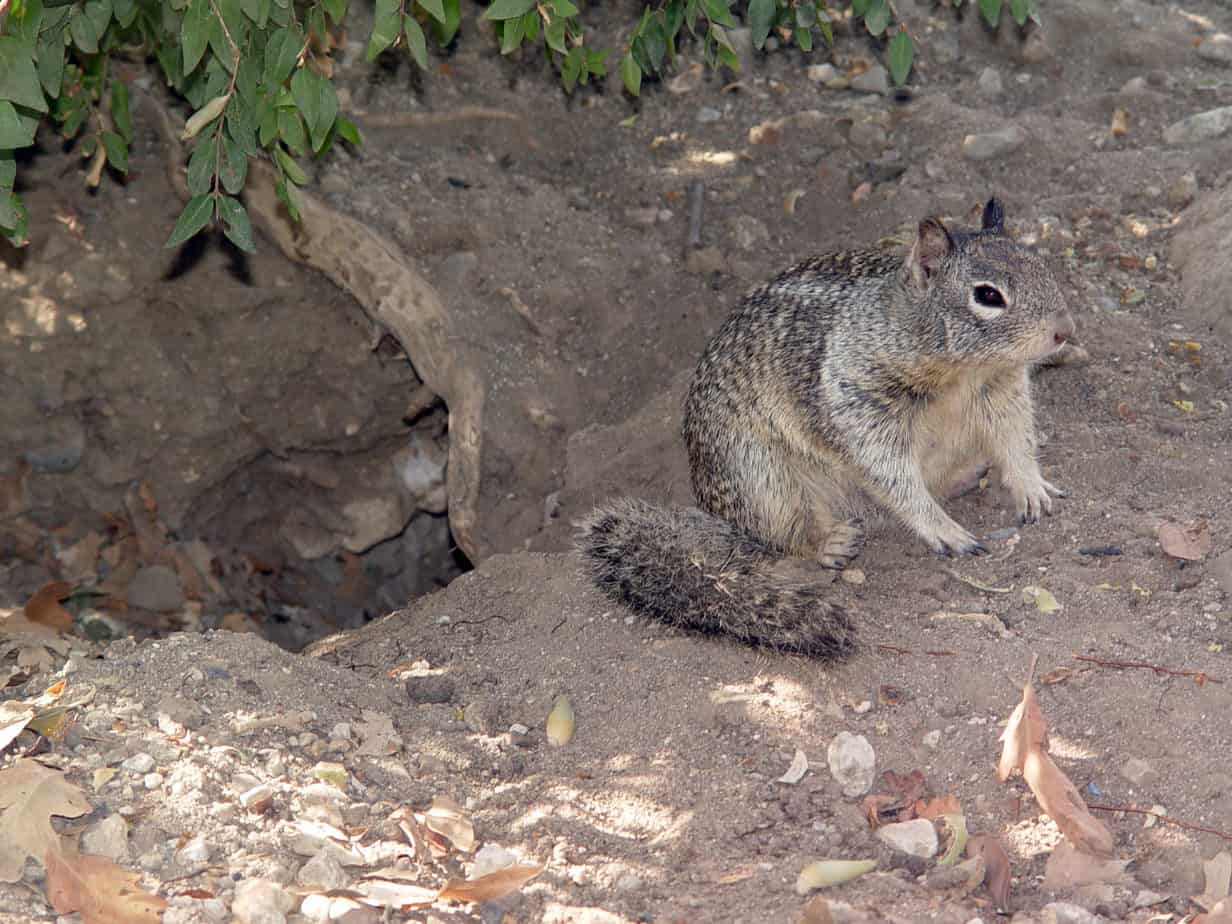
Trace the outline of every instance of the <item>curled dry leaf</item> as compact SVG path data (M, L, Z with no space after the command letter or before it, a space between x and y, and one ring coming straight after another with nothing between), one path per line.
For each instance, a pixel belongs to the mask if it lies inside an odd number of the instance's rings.
M14 701L0 702L0 754L4 751L20 734L35 716L35 711L23 703Z
M1158 527L1157 535L1162 548L1170 556L1181 560L1198 561L1204 559L1210 552L1212 545L1212 539L1209 522L1204 519L1185 524L1166 522Z
M439 893L438 898L444 900L479 903L497 900L519 889L527 882L543 871L544 866L533 864L514 864L472 880L449 880Z
M1047 727L1033 690L1032 681L1037 659L1033 656L1021 699L1011 715L1001 738L1003 749L997 772L997 779L1003 783L1015 769L1021 770L1027 753L1033 748L1044 750L1047 746Z
M938 862L939 865L947 866L955 864L964 851L968 840L968 835L965 816L961 814L950 814L941 816L946 828L949 839L949 845L945 853Z
M1032 585L1023 588L1022 595L1024 602L1033 603L1039 612L1047 614L1059 611L1063 608L1053 593L1042 587Z
M457 850L468 853L474 849L475 840L472 822L463 807L447 796L436 796L433 801L432 805L424 815L423 821L427 829L448 839Z
M122 868L109 858L99 855L80 854L57 846L47 852L44 858L47 874L48 897L54 909L62 915L80 911L83 924L159 924L167 904L162 898L137 888L140 874Z
M984 881L996 907L1000 911L1008 913L1010 909L1011 866L1008 855L998 839L990 835L980 835L968 839L967 851L969 858L981 857L984 862Z
M1103 858L1111 858L1115 851L1112 835L1105 825L1090 813L1076 787L1055 765L1048 754L1039 748L1027 752L1023 766L1023 776L1043 810L1053 819L1064 836L1081 851Z
M805 866L799 874L795 888L798 894L803 895L814 890L844 883L873 870L877 864L876 860L819 860Z
M383 869L364 876L363 880L356 885L355 889L363 903L375 907L385 907L397 910L406 910L428 906L435 902L438 896L438 890L419 885L414 879L417 875L396 869Z
M73 624L73 616L60 605L60 601L65 599L72 593L72 586L65 582L58 581L46 584L29 599L24 608L24 615L27 620L64 632L71 631Z
M808 770L808 761L806 756L802 750L797 749L790 766L784 775L778 778L778 782L789 784L798 784Z
M568 743L573 736L575 729L575 715L572 705L567 696L562 694L556 697L553 707L547 719L545 731L549 744L556 746L562 746Z
M59 838L51 826L51 816L78 817L93 808L84 793L65 779L62 773L47 768L33 760L22 759L0 773L0 882L18 882L28 858L43 859L49 852L58 848Z
M915 803L914 816L933 820L946 815L963 815L961 804L956 796L952 794L947 795L926 800L919 800Z

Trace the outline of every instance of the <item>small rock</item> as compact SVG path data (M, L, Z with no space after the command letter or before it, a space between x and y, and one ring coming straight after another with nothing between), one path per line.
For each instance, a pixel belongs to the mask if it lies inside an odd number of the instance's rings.
M267 784L260 784L243 792L239 797L240 804L249 811L260 814L267 812L272 806L274 794L272 787Z
M1217 33L1204 39L1197 47L1197 54L1201 59L1219 64L1232 66L1232 36L1225 33Z
M498 729L503 726L498 705L489 701L479 700L470 703L465 706L463 712L463 721L467 728L473 732L489 736L493 736L499 733Z
M995 131L966 136L963 141L963 153L968 159L979 161L992 159L1010 153L1023 145L1027 138L1025 131L1016 125L1011 125Z
M712 107L702 107L698 112L695 119L700 123L705 124L719 121L722 117L722 112Z
M1221 554L1211 561L1208 567L1209 572L1225 594L1232 596L1232 549Z
M827 759L831 775L841 784L845 797L852 798L862 795L868 791L874 779L876 757L872 746L864 736L842 731L831 742L827 751Z
M128 758L121 763L120 768L134 773L143 775L152 771L155 765L155 761L153 757L146 753L142 752L134 755Z
M455 694L455 686L453 680L444 675L409 676L404 683L404 687L408 700L414 704L442 704L451 702Z
M937 728L926 733L922 739L922 743L927 747L934 750L939 746L942 732Z
M1225 106L1192 115L1167 127L1164 132L1164 141L1169 144L1188 144L1212 139L1223 135L1232 129L1232 106Z
M736 247L742 250L752 250L769 242L770 236L768 228L762 221L750 215L739 215L731 221L731 231Z
M1098 924L1099 918L1091 912L1078 905L1065 902L1054 902L1045 906L1041 912L1040 921L1044 924Z
M297 873L296 879L301 885L309 887L318 887L324 890L339 889L346 885L350 878L335 856L327 851L321 851L306 862Z
M364 552L381 542L398 535L404 530L413 511L408 509L403 497L399 495L382 494L373 496L357 498L342 505L340 512L347 522L347 528L341 539L342 546L347 550L357 554Z
M981 72L978 82L979 93L987 98L1000 97L1003 93L1003 84L1000 72L991 67L987 67Z
M203 835L198 835L191 838L175 854L176 861L185 866L195 866L208 864L210 857L210 846Z
M885 825L877 829L876 834L878 838L895 849L908 855L926 859L936 855L939 843L937 833L933 823L927 819L918 818L913 820Z
M826 84L840 76L838 71L831 63L824 63L826 64L812 65L808 67L806 73L809 80L816 83Z
M1136 786L1140 787L1152 785L1159 780L1159 774L1147 761L1134 757L1127 760L1120 769L1121 775Z
M626 221L631 227L638 228L643 228L650 227L657 223L658 217L658 210L655 208L629 208L625 210L625 217Z
M183 607L184 597L178 578L174 570L161 564L139 568L129 585L127 592L127 601L129 605L141 609L162 612L176 611Z
M721 252L715 246L691 250L686 257L685 266L687 272L696 275L708 275L721 272L727 267L727 260Z
M1122 95L1136 95L1146 91L1148 87L1148 83L1145 77L1141 76L1136 76L1128 81L1120 88L1119 93Z
M1140 890L1134 899L1134 908L1140 908L1149 907L1166 901L1169 897L1167 894L1145 890Z
M644 885L642 879L633 873L625 873L618 878L614 884L614 891L618 894L628 894L640 891Z
M1021 61L1032 64L1039 64L1051 59L1055 53L1041 32L1037 29L1030 34L1025 41L1020 52Z
M495 844L485 844L475 855L469 878L475 879L511 866L518 862L517 856L507 849Z
M851 88L858 91L886 95L890 92L889 74L884 67L878 64L874 64L868 69L851 80Z
M286 924L286 913L294 908L296 903L293 895L275 883L264 879L246 879L237 883L231 909L234 919L242 924Z
M888 136L885 128L871 120L856 120L852 125L848 134L848 141L852 146L862 150L877 153L885 149L888 143Z
M103 856L118 861L126 858L128 853L128 825L124 818L117 814L111 814L85 831L81 839L81 849L83 853Z
M161 787L165 779L162 773L155 772L144 774L143 781L144 788L150 791L155 790Z
M1169 206L1178 210L1186 207L1193 202L1199 192L1199 185L1196 175L1191 171L1180 176L1170 186L1167 193Z

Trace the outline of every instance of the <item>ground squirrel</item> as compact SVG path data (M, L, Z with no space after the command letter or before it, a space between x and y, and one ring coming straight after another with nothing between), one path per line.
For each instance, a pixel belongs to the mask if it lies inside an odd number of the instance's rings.
M830 254L799 263L750 293L717 332L702 355L685 404L683 426L695 496L702 509L670 510L628 499L598 508L583 526L579 544L601 589L645 615L682 628L730 635L751 643L824 657L846 655L854 646L854 629L844 609L826 600L820 569L842 569L862 550L864 517L879 507L887 509L941 555L981 554L985 548L937 503L959 475L981 465L998 467L1022 523L1037 521L1063 493L1043 478L1036 457L1037 442L1029 377L1030 366L1057 352L1075 330L1061 291L1039 256L1005 235L1002 205L994 198L984 206L980 230L952 231L934 217L921 220L907 256L876 248Z

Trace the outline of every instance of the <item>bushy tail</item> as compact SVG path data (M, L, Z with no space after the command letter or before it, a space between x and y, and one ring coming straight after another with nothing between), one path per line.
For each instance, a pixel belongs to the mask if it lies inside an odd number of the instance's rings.
M823 599L824 587L820 565L784 557L728 522L695 509L663 509L639 500L625 499L597 509L583 526L577 545L587 557L594 582L612 598L655 620L685 629L730 636L747 643L824 658L841 658L855 649L855 630L844 608Z

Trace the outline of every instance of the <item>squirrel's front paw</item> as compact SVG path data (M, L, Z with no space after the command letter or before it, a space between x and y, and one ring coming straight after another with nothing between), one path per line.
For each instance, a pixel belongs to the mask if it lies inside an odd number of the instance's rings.
M1039 474L1009 487L1014 501L1018 522L1022 524L1039 522L1041 515L1051 515L1053 511L1052 498L1066 497L1069 493L1044 480Z
M943 557L974 556L979 556L987 553L988 549L970 533L955 523L952 528L926 540L935 553Z

